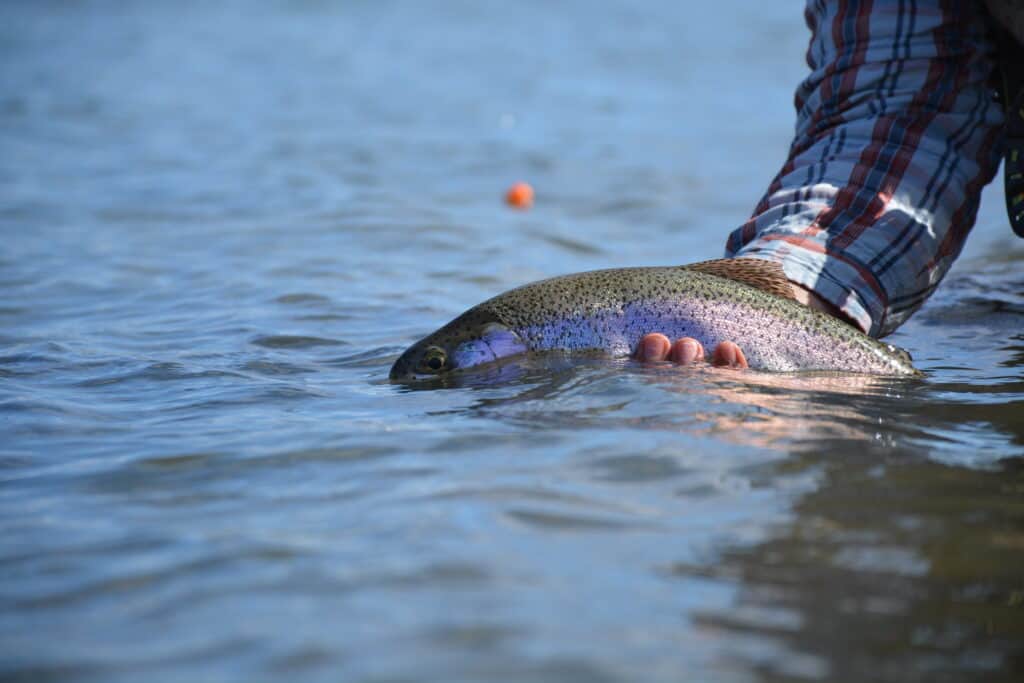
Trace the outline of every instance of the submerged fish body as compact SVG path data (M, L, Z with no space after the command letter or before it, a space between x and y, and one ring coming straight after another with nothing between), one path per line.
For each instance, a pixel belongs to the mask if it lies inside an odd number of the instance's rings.
M617 358L632 354L642 336L657 331L671 338L694 337L709 349L728 339L742 347L751 368L773 371L828 370L887 375L918 375L905 351L873 339L840 320L773 293L779 287L757 281L758 288L714 273L729 273L729 261L719 261L725 268L690 266L628 268L593 271L552 278L513 289L477 305L408 349L395 363L389 376L394 380L442 374L526 352L540 351L601 352Z

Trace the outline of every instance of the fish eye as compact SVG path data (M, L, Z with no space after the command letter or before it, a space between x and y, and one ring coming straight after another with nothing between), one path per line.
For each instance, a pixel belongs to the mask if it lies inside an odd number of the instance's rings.
M438 347L429 347L424 354L420 364L422 370L428 372L438 372L445 368L447 361L447 357L445 351Z

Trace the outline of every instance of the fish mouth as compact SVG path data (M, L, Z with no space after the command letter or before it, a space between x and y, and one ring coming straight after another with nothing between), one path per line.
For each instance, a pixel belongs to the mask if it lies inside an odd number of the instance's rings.
M400 357L392 366L389 373L389 380L395 381L409 378L408 374L408 369L404 363L402 363L402 357Z
M393 381L411 380L430 375L419 375L415 372L415 368L417 361L419 343L402 353L392 366L389 373L389 379Z

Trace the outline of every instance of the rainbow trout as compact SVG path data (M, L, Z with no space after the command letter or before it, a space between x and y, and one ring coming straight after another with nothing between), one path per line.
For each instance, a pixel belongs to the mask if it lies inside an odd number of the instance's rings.
M919 376L907 352L869 337L846 323L795 301L779 264L758 259L738 258L703 262L686 266L609 269L555 277L510 290L472 308L404 351L389 372L392 380L434 376L487 363L518 354L541 351L602 352L617 358L632 355L644 334L660 331L671 339L693 336L709 350L727 339L742 347L751 368L772 371L825 370L887 375Z

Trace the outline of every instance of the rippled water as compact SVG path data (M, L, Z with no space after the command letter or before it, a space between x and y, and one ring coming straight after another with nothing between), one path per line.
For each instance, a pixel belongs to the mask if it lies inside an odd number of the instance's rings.
M1024 668L1024 250L1005 225L999 188L989 188L972 243L942 290L892 341L912 350L925 381L775 375L601 361L530 361L423 390L387 383L388 366L406 344L487 296L538 277L600 267L678 263L718 256L783 159L806 37L797 3L617 3L309 2L286 3L9 3L0 10L0 532L0 675L6 680L343 680L348 681L1019 680ZM505 186L522 177L539 188L534 211L510 212L499 201Z

